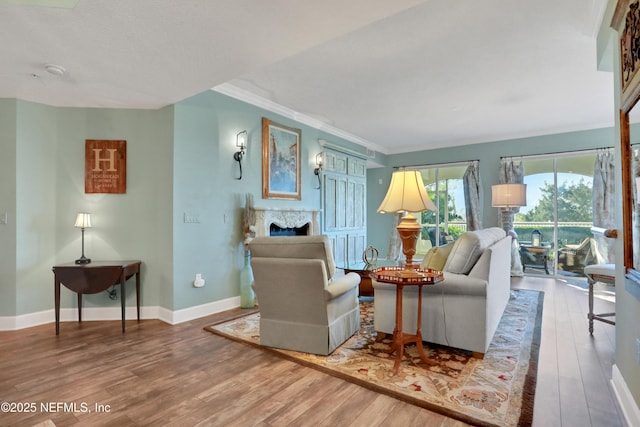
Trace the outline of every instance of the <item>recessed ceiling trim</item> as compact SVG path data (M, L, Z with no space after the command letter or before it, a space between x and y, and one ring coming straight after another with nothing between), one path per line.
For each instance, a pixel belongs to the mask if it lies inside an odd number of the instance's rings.
M295 111L289 108L239 88L229 83L224 83L210 89L212 90L247 103L293 120L322 131L349 141L385 154L389 154L384 148L378 145L343 130L330 125L306 115Z

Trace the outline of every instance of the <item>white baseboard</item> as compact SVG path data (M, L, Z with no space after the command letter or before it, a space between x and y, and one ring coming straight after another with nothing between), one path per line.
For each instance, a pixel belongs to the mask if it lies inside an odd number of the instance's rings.
M240 306L240 296L175 311L169 310L163 307L156 306L148 307L141 307L141 319L158 319L173 325L214 314ZM55 311L51 309L38 312L15 316L0 316L0 331L12 331L55 322ZM121 320L121 307L84 307L82 311L83 321L115 320ZM78 321L77 308L61 308L60 313L60 322ZM127 306L125 310L125 319L137 319L136 307Z
M622 375L616 365L614 364L612 368L612 375L611 384L618 402L621 408L626 421L629 426L640 426L640 408L634 399Z
M240 307L240 297L239 296L209 303L208 303L175 311L171 311L160 307L160 312L157 318L172 325L178 324L231 309Z

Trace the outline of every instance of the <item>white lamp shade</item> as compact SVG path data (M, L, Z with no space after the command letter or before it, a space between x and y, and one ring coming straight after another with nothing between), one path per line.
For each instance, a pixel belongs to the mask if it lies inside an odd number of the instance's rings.
M526 184L500 184L492 186L492 207L515 207L526 206Z
M436 207L429 197L424 185L422 177L420 172L416 170L402 170L393 173L390 185L386 195L383 201L377 211L380 213L401 212L419 212L427 210L436 211Z
M74 226L80 228L89 228L91 227L91 223L90 214L88 213L82 213L82 212L77 214L76 220Z

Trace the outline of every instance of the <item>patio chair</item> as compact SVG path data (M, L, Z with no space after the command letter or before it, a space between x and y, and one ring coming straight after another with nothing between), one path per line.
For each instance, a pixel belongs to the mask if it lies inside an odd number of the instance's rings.
M580 275L584 275L584 267L597 263L597 259L595 249L595 240L591 237L586 237L580 244L566 245L559 250L557 255L558 265L558 270L575 273Z

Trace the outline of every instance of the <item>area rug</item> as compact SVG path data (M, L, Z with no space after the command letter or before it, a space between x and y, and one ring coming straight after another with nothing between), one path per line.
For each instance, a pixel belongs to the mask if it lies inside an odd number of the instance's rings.
M425 351L429 360L428 365L422 362L414 345L408 345L398 375L393 375L394 356L387 353L392 337L376 333L373 326L373 298L363 298L360 303L361 329L328 357L292 351L262 347L259 343L259 312L204 328L210 332L273 352L293 361L401 400L467 423L482 426L495 426L506 427L531 425L541 331L543 292L514 289L500 323L484 359L476 359L467 352L446 347L425 343Z

